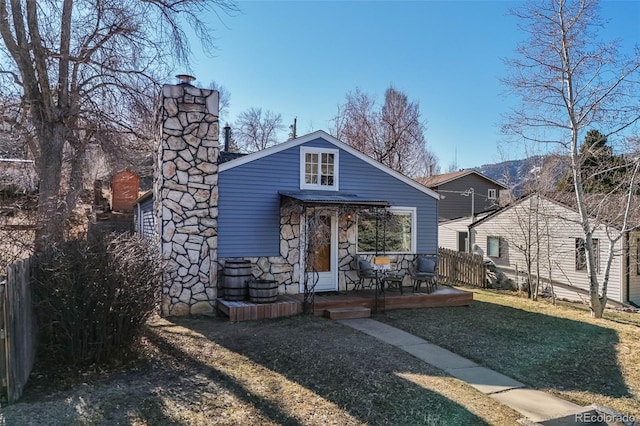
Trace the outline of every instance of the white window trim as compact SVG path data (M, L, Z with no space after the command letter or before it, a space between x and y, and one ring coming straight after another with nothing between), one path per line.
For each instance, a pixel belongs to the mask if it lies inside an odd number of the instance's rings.
M489 200L493 200L497 199L497 190L492 188L488 189L487 197Z
M395 212L407 212L411 213L411 247L409 252L397 252L389 251L383 252L386 254L415 254L417 249L417 207L410 207L392 206L387 208L388 211ZM357 254L375 254L375 252L365 252L357 250ZM358 240L357 229L357 225L356 227L356 249L357 247Z
M320 148L312 147L300 147L300 189L322 190L339 191L339 150L337 149ZM320 154L327 153L334 154L334 183L332 186L317 184L305 184L305 167L306 163L305 158L307 153L313 153Z

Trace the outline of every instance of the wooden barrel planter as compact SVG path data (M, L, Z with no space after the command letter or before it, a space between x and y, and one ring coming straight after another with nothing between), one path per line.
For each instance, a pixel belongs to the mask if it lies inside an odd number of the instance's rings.
M241 301L246 299L248 289L246 282L253 279L251 264L249 260L241 259L233 259L227 260L226 259L223 274L223 285L224 299L231 301Z
M277 301L278 291L278 282L274 280L250 280L248 283L250 301L254 303L269 303Z

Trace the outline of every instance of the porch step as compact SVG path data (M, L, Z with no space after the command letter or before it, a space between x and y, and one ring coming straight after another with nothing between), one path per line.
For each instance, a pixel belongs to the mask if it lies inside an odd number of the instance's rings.
M329 308L324 310L324 316L330 319L344 319L363 318L367 318L371 316L371 309L364 307L346 307L344 308Z

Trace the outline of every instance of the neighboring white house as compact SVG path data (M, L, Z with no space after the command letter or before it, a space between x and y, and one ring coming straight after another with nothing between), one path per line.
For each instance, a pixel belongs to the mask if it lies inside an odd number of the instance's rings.
M468 238L469 230L469 226L472 222L471 216L467 216L451 220L441 219L438 224L438 246L444 248L461 252L466 252L473 251ZM478 214L474 218L475 221L479 220L489 214L488 212Z
M531 264L532 274L543 278L543 292L549 292L551 287L548 282L548 277L554 282L553 290L558 298L573 300L588 300L589 280L586 269L583 233L577 212L568 206L533 193L471 224L471 244L477 244L499 268L512 279L522 279L522 273L527 271L527 263ZM626 234L615 243L607 293L609 299L619 302L640 305L640 232L634 231ZM604 225L599 225L592 234L598 248L596 259L599 283L603 282L609 245L609 239ZM516 271L520 271L520 278L516 278Z

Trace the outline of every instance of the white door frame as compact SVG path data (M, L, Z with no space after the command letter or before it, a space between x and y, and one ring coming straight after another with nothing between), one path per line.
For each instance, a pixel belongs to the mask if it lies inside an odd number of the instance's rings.
M323 292L338 291L338 228L338 211L325 211L322 215L331 217L331 232L330 241L331 245L330 260L330 271L318 273L319 277L313 292ZM304 293L304 277L306 273L305 269L306 261L305 255L308 235L305 235L301 240L300 269L300 278L299 289L300 293ZM301 230L306 228L306 223L301 223ZM307 221L306 215L302 220Z

